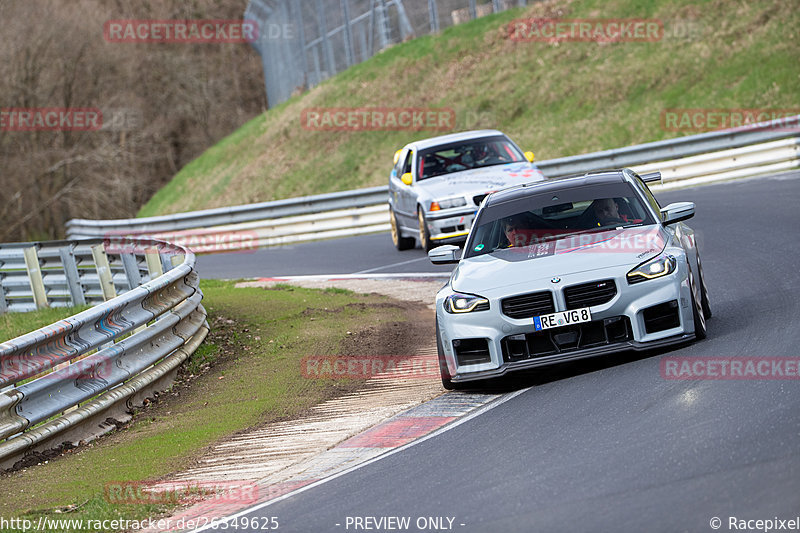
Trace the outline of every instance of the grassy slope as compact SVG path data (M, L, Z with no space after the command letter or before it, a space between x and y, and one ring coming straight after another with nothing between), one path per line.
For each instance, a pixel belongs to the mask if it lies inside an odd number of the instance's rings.
M796 108L800 89L797 60L800 55L800 11L784 0L550 0L523 10L517 9L448 29L438 36L426 36L395 46L251 121L180 171L138 214L144 216L385 184L394 150L410 140L431 135L424 132L313 132L302 129L299 119L303 108L331 106L450 106L457 112L457 129L497 126L542 160L677 136L661 129L660 114L665 108ZM662 19L669 33L676 21L692 23L701 32L695 39L666 38L661 42L600 44L590 43L516 43L507 38L507 22L525 15L579 18L645 17Z
M0 343L12 339L48 325L60 320L76 314L89 308L89 306L80 306L82 307L66 308L62 307L41 309L33 312L23 313L9 313L0 315Z
M190 360L187 371L200 375L189 384L178 387L138 414L129 427L46 464L0 476L0 517L24 516L37 521L39 516L56 518L111 519L119 517L141 519L159 512L159 507L147 505L112 505L103 499L103 485L109 482L155 479L189 465L209 445L240 430L275 420L294 416L325 399L351 389L355 384L346 380L313 380L302 377L300 359L308 355L331 355L339 353L348 330L357 331L366 326L374 327L405 320L402 310L386 305L386 298L374 295L361 295L339 290L319 291L295 288L273 290L232 288L233 283L203 280L201 284L212 330L211 335ZM81 506L66 516L57 511L71 505ZM212 368L203 371L208 362Z

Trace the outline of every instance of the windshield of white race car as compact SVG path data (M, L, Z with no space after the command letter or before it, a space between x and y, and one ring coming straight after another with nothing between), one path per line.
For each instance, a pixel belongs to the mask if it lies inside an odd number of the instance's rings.
M486 207L480 215L465 253L466 258L491 253L500 249L528 246L581 234L621 228L654 224L655 219L633 188L628 183L617 183L567 188L538 194L532 190L530 195Z
M496 165L527 161L517 147L504 136L492 136L441 145L420 151L418 158L418 181L455 172Z

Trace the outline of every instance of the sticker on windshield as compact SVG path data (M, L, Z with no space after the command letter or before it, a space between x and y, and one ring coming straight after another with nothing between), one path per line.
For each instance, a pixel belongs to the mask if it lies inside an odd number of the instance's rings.
M482 250L484 248L484 244L478 244L474 249L474 251L478 252Z

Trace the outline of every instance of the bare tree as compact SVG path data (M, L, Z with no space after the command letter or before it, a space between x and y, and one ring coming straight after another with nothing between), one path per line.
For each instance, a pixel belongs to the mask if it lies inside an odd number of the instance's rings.
M124 2L117 0L75 0L66 4L36 0L0 0L4 23L0 28L0 64L4 64L4 76L0 78L0 108L96 108L104 110L104 127L98 131L0 131L0 242L64 237L64 222L73 217L99 218L131 216L187 162L266 107L259 58L248 44L132 44L107 42L103 36L104 22L114 19L241 19L247 0L194 1L178 0Z

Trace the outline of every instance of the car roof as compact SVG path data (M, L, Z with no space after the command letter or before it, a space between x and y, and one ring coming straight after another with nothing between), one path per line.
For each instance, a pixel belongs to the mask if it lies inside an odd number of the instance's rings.
M471 140L479 138L491 136L504 135L503 133L497 130L475 130L444 135L412 142L407 144L404 148L411 148L415 150L427 149L431 147L455 142Z
M626 175L626 169L615 169L587 173L579 176L548 179L544 181L534 182L512 187L495 192L486 199L486 206L507 202L535 194L553 192L562 190L594 185L613 184L626 182L630 179Z

